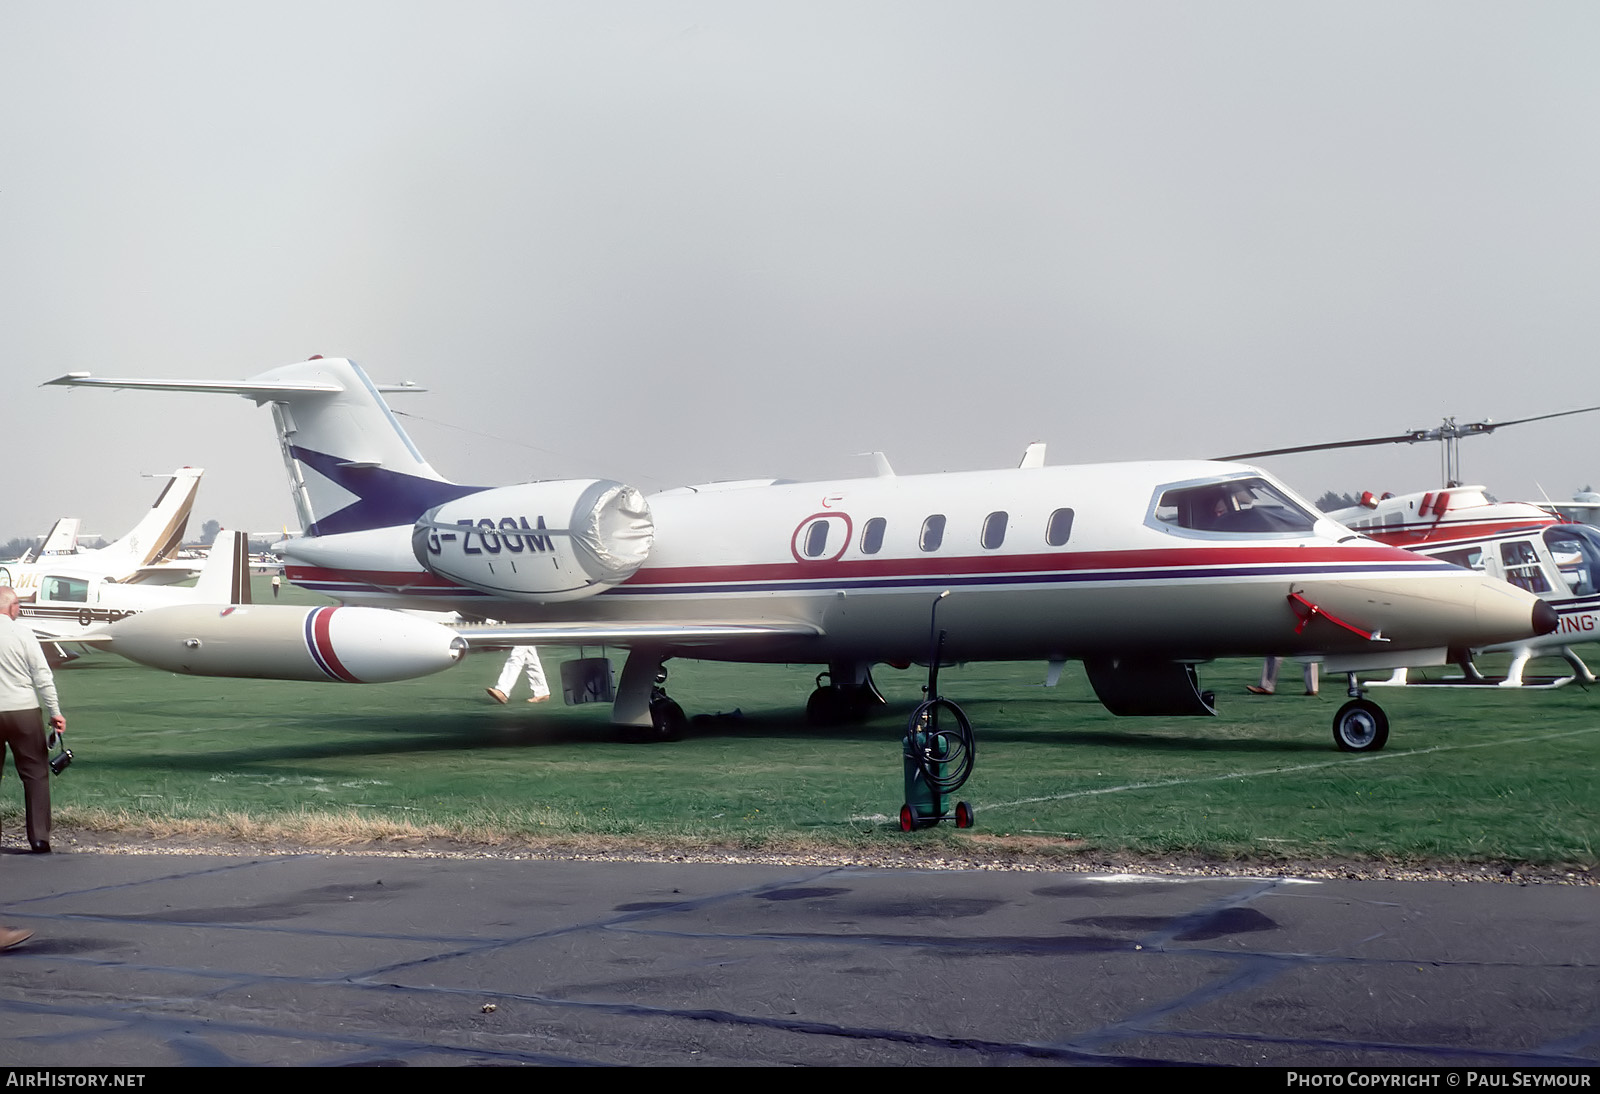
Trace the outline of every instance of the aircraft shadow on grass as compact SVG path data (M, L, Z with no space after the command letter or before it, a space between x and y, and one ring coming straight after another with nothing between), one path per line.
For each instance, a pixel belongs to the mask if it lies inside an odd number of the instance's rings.
M315 713L285 715L283 728L307 734L301 740L264 742L248 747L203 748L184 745L170 752L146 752L117 758L116 763L127 767L210 771L222 766L366 756L464 752L498 749L533 749L570 746L618 746L639 750L641 760L655 757L657 750L680 748L682 743L630 743L626 729L598 719L542 718L536 713L520 720L497 708L462 711L443 710L400 716L389 713L341 714L337 728L315 735L324 723ZM899 724L889 720L820 729L807 725L803 716L786 711L779 713L758 712L736 718L713 718L690 726L689 739L827 740L841 742L889 742ZM174 721L188 721L203 731L205 719L188 710L174 710Z
M222 766L352 757L581 746L606 747L622 744L640 751L640 760L657 759L656 751L681 748L697 739L784 742L897 745L914 704L893 701L868 721L818 728L793 709L713 714L692 721L685 742L653 744L630 740L628 729L584 715L478 706L466 711L445 709L399 715L390 712L342 713L335 729L327 729L323 717L311 712L284 714L282 728L307 734L301 739L218 749L185 747L180 751L121 756L117 762L130 767L205 770ZM1085 745L1130 752L1266 754L1294 754L1327 751L1320 738L1309 736L1304 740L1217 737L1204 732L1182 733L1043 726L987 728L977 725L979 747L1003 744L1038 745L1043 741L1058 744L1067 760L1075 746ZM205 729L204 720L187 707L173 709L173 721ZM1014 700L996 699L993 703L1016 707ZM1092 724L1097 715L1087 710L1082 717ZM1077 718L1051 704L1069 722ZM982 704L974 712L982 719Z

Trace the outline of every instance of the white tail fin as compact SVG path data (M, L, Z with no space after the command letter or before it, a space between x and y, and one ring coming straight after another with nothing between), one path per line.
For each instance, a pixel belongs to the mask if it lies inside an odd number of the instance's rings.
M295 504L305 535L316 536L412 523L425 510L480 489L451 483L429 465L396 420L379 392L422 390L411 385L377 387L355 363L343 358L315 358L235 382L98 378L76 372L47 382L51 385L126 388L234 394L271 406Z
M251 604L250 565L248 532L219 532L194 587L194 602L210 604Z
M62 518L57 520L43 541L37 552L37 557L72 554L77 552L77 543L81 522L80 518Z
M101 550L100 557L107 560L123 557L134 567L153 565L164 560L181 546L198 487L204 473L203 469L186 467L175 470L149 511L130 532Z

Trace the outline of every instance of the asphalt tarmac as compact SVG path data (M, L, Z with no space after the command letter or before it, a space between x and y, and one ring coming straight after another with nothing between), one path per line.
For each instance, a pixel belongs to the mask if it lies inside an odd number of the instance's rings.
M81 853L0 856L0 923L36 930L34 939L0 955L0 1066L615 1064L832 1064L836 1065L1151 1064L1482 1066L1592 1066L1600 1061L1600 888L1547 884L1105 876L1073 873L307 854L247 856Z

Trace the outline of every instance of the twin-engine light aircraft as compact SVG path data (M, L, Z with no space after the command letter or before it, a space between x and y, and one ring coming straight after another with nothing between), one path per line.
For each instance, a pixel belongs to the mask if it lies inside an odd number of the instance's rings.
M106 625L143 611L183 604L224 605L250 603L250 565L247 532L221 533L207 557L193 586L118 583L95 573L75 570L70 561L57 560L53 568L45 558L34 599L21 603L19 620L44 642L77 642Z
M204 469L185 467L173 471L147 514L122 538L100 549L79 549L76 543L80 522L75 518L57 521L38 555L0 565L0 585L11 585L25 601L35 593L43 576L68 570L77 577L125 583L164 584L180 582L193 575L197 567L170 562L181 545Z
M1531 593L1469 570L1376 543L1324 518L1269 475L1249 466L1204 461L1045 466L1036 450L1014 469L897 477L881 459L876 478L821 482L746 481L667 490L647 498L632 486L604 479L540 481L488 489L442 478L410 442L369 377L349 360L315 358L237 382L107 379L76 372L49 384L236 394L271 407L304 535L280 545L290 580L352 606L316 609L256 605L227 612L184 607L143 613L109 627L115 652L174 672L331 680L399 679L449 667L465 649L522 643L623 646L630 651L614 696L613 721L675 736L685 715L659 686L664 662L675 656L738 662L826 664L810 709L815 715L863 709L880 700L868 671L875 662L928 660L936 626L946 660L1081 660L1102 704L1119 715L1215 714L1195 666L1218 656L1307 656L1351 677L1352 697L1333 722L1341 749L1379 749L1388 735L1383 711L1356 693L1355 671L1446 662L1451 651L1526 638L1556 627L1555 613ZM455 630L378 608L421 608L507 622Z

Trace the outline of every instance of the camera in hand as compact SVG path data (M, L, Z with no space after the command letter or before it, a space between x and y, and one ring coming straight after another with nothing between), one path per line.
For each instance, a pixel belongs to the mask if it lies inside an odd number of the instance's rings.
M53 730L48 736L46 742L47 751L60 746L61 750L58 754L49 758L49 765L53 774L59 775L73 762L73 754L70 749L66 748L59 733Z

